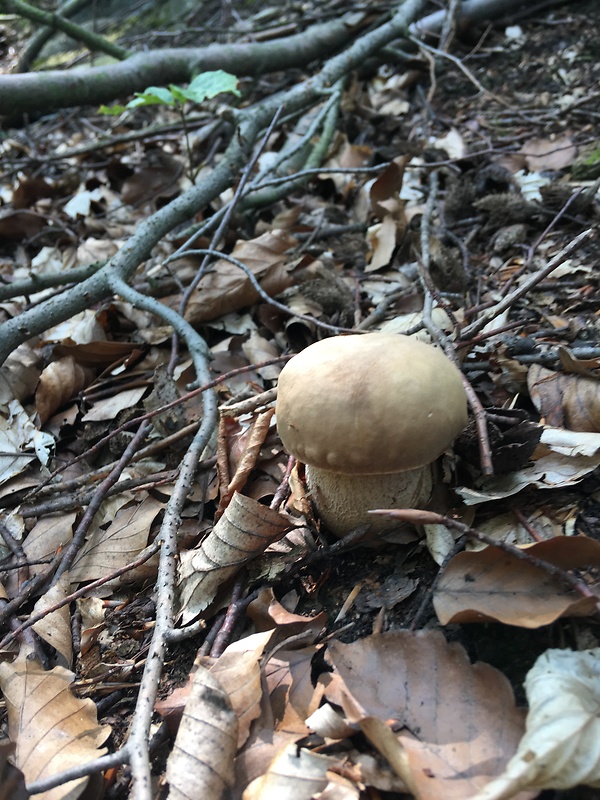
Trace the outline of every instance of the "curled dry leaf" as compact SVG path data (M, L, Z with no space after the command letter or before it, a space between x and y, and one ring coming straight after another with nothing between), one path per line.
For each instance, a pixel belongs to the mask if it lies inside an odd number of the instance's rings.
M600 432L600 380L575 374L556 373L539 365L531 365L528 375L528 385L530 396L536 407L548 424L557 427L564 427L575 431Z
M232 788L234 781L233 767L237 741L237 718L231 707L228 697L217 679L205 667L199 667L196 671L172 752L167 762L166 779L170 786L168 800L188 800L193 797L209 800L220 800L226 791Z
M34 657L32 652L23 647L14 663L0 663L0 685L6 701L10 739L16 743L15 765L21 769L28 783L40 779L51 776L65 769L85 763L103 754L106 749L99 747L110 735L109 727L97 725L96 707L92 700L76 698L69 687L75 677L74 673L61 667L46 671ZM44 793L44 800L76 800L84 790L88 782L88 776L68 782Z
M460 553L451 560L441 577L434 595L434 607L441 624L492 620L528 628L536 628L550 623L562 616L584 616L594 613L600 598L600 583L587 588L598 593L598 597L583 597L561 581L529 562L521 560L496 547L490 546L481 551ZM559 536L527 547L527 552L535 557L566 570L600 567L600 543L586 537Z
M515 751L523 730L523 716L516 707L509 682L502 674L487 664L471 664L464 649L456 644L448 644L440 633L403 631L369 636L349 644L332 641L327 654L335 671L321 676L327 699L343 709L349 722L360 727L407 785L418 800L464 800L499 774ZM520 800L529 795L518 795Z
M56 411L91 383L95 375L93 370L80 366L72 356L67 356L51 363L43 370L35 397L36 406L41 425L47 421L52 415Z
M281 538L290 525L284 516L248 497L235 493L231 501L211 532L198 547L181 555L179 574L181 609L181 614L185 624L197 617L212 601L220 588L248 561L263 552L271 542Z
M527 675L525 682L525 688L529 704L525 733L514 756L508 763L504 772L470 800L508 800L524 789L567 789L582 785L600 788L600 720L597 715L600 704L600 691L598 679L600 660L600 649L577 652L555 649L541 655Z

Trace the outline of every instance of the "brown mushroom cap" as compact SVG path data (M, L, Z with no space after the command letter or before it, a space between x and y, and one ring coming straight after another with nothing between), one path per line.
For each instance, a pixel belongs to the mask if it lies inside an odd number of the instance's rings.
M289 452L305 463L326 470L353 475L391 473L414 469L434 461L467 424L466 397L460 373L441 351L428 344L403 335L373 333L325 339L308 347L284 366L279 378L276 414L278 430L284 445Z

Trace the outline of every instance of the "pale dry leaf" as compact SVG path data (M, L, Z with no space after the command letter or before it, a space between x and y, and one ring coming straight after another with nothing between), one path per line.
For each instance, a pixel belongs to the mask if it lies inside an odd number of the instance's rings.
M181 614L185 624L197 617L212 601L220 587L251 559L263 552L270 543L281 537L290 526L289 520L278 512L263 505L252 499L236 493L209 535L194 549L181 554L179 574Z
M91 409L82 417L81 421L84 422L114 420L121 411L133 408L143 396L147 390L147 387L138 387L120 392L108 398L101 399L93 403Z
M4 363L0 368L0 406L7 404L10 400L15 399L22 403L33 394L39 379L41 358L28 343L23 343L9 355Z
M397 243L397 237L398 231L396 223L391 216L386 215L381 222L370 226L367 231L367 240L370 249L370 253L365 271L370 272L377 270L389 264L392 258L393 253Z
M26 557L30 562L37 562L52 558L59 549L68 544L72 540L73 526L77 517L77 512L50 514L46 516L41 516L27 536L23 545L23 549ZM31 575L36 575L48 568L45 563L32 563L30 569Z
M68 401L89 385L95 377L95 372L91 369L80 366L72 356L67 356L49 364L42 372L35 396L35 402L40 421L42 425L60 408Z
M573 163L577 155L577 148L573 143L571 138L567 136L552 139L532 138L523 144L520 152L525 158L527 166L530 171L561 170Z
M528 628L536 628L550 623L562 616L584 616L593 614L600 599L600 584L588 587L598 592L598 597L583 597L558 578L494 546L488 546L484 550L460 553L452 559L442 574L434 595L434 607L441 624L492 620ZM568 571L575 569L584 570L600 566L600 542L584 537L558 536L548 540L524 547L528 554Z
M203 276L188 303L185 316L188 321L195 325L205 323L255 303L259 297L244 271L230 262L221 259L212 264L209 272ZM233 249L232 256L246 265L254 275L265 292L272 296L277 295L292 284L289 272L287 251L297 246L297 240L283 230L273 230L249 241L238 241ZM166 298L165 302L173 307L177 307L180 297Z
M107 751L100 747L110 734L109 727L97 725L96 707L93 700L76 698L69 687L76 675L60 666L46 672L27 648L22 647L14 663L0 663L0 685L7 705L10 740L16 743L15 763L23 773L27 783L51 776L66 769L90 761ZM45 800L76 800L85 789L89 779L84 776L36 796Z
M220 800L226 790L230 790L234 782L234 762L237 740L237 719L226 694L216 677L203 667L199 667L194 675L190 692L171 754L167 762L166 779L170 787L168 800L187 800L194 797L206 800Z
M516 707L509 682L502 674L487 664L471 664L463 648L456 644L448 644L439 632L399 632L376 634L346 645L334 640L327 653L335 672L322 674L319 680L325 687L325 695L330 702L342 707L349 722L362 728L419 800L463 800L499 774L515 751L523 730L523 716Z
M296 800L310 800L316 794L324 790L328 783L327 772L330 766L336 763L337 759L317 754L290 744L276 756L264 775L252 781L243 794L243 800L282 800L282 798L292 798Z
M67 339L69 343L86 344L107 339L103 328L98 320L96 312L91 310L86 310L72 316L67 320L49 329L43 334L43 342L56 342L60 343Z
M54 437L47 433L38 430L21 404L18 400L13 399L0 407L0 484L5 482L27 468L33 458L37 457L41 464L46 465L50 457L50 452L54 445Z
M73 658L71 619L68 603L57 610L51 612L33 625L33 629L39 636L56 650L58 656L57 663L70 670ZM64 573L55 584L42 595L35 605L34 610L35 614L46 611L64 599L70 591L70 579L68 573Z
M600 649L575 652L568 650L552 649L542 654L528 673L525 682L525 689L529 705L525 733L514 756L507 765L503 773L470 800L508 800L524 789L553 789L564 790L583 785L600 788Z
M260 660L266 647L273 637L273 630L251 635L228 646L224 653L217 659L210 669L227 695L238 720L238 747L242 747L248 738L251 724L260 714L260 703L262 696L261 671Z
M76 583L82 581L95 580L124 566L138 557L146 546L153 521L165 505L160 501L148 495L141 502L137 500L120 509L106 530L99 524L93 523L88 539L75 560L71 572L71 582ZM155 573L156 565L146 561L145 569ZM128 579L132 579L131 572Z

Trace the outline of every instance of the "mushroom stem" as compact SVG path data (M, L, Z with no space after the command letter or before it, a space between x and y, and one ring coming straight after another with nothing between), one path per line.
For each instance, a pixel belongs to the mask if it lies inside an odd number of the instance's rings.
M378 533L391 527L398 527L397 523L383 517L375 518L367 513L369 509L384 508L417 508L425 506L432 495L433 481L433 466L429 464L419 468L398 473L357 475L343 474L330 471L311 465L306 465L306 480L321 519L335 536L341 538L360 526L368 524L370 533Z

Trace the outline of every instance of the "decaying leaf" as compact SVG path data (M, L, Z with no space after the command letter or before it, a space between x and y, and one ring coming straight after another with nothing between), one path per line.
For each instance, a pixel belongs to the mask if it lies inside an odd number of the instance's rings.
M515 751L524 727L522 714L516 707L509 682L501 673L485 663L471 665L462 647L447 643L439 632L400 632L373 635L346 645L334 640L327 653L334 671L321 677L327 699L344 710L348 722L360 727L408 786L418 800L464 800L499 774ZM518 795L519 800L528 795Z
M210 534L196 549L185 552L181 555L179 576L182 618L185 624L196 617L211 603L220 587L228 581L247 561L263 552L270 543L281 537L290 526L289 521L284 516L252 499L236 493Z
M538 365L532 365L528 374L528 386L531 398L548 425L567 428L574 431L600 432L600 380L580 375L557 373Z
M168 800L188 800L193 797L220 800L225 790L232 787L234 780L233 766L237 740L237 720L226 693L213 675L202 666L196 671L172 752L167 762L166 779L170 787Z
M13 663L0 663L0 685L7 704L10 739L17 744L15 760L28 782L51 776L63 770L92 760L106 752L100 746L109 736L110 728L97 725L96 708L93 700L76 698L69 687L76 675L62 666L46 671L26 648L22 647L18 657ZM76 800L84 790L88 782L88 776L68 782L43 794L44 800Z
M521 560L496 547L490 546L475 552L463 552L454 557L443 572L434 595L434 606L441 624L492 620L528 628L536 628L550 623L562 616L585 616L593 613L600 599L600 584L588 586L590 590L598 593L598 597L583 597L573 589L529 562ZM535 557L566 570L600 567L600 543L586 537L559 536L526 547L527 552Z
M600 695L598 676L600 671L600 649L575 652L567 650L552 649L541 655L527 675L525 682L525 688L529 704L525 733L514 756L508 763L504 772L469 800L509 800L522 790L567 789L582 785L600 788L600 720L598 714Z

